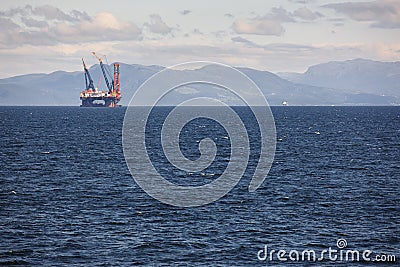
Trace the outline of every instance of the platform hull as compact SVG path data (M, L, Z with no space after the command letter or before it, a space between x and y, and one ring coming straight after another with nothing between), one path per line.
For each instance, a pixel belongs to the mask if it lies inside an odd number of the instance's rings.
M119 101L120 100L115 97L81 97L81 107L110 107L110 108L119 106L118 103Z

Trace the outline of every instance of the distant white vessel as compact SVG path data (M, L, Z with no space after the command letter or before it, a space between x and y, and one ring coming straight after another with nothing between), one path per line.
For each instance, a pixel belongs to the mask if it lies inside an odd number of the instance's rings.
M283 101L282 104L284 106L288 106L288 102L287 101Z

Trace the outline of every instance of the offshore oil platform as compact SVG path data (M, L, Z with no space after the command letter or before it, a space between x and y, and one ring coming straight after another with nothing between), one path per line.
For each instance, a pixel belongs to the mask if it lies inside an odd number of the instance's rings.
M100 91L94 86L92 78L86 65L83 58L82 59L84 70L86 89L80 93L81 107L119 107L118 103L121 99L120 78L119 63L114 63L113 66L114 67L113 78L111 75L109 69L106 68L101 57L97 56L95 52L91 53L96 57L100 64L101 69L108 91Z

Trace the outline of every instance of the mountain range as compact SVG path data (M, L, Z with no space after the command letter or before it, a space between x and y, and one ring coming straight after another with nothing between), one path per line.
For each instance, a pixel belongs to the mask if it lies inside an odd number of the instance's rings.
M400 105L400 62L383 62L361 59L355 59L346 61L330 62L309 67L305 73L282 73L274 74L270 72L247 68L238 68L256 83L266 97L270 105L281 105L284 101L291 105ZM48 74L30 74L0 79L0 105L59 105L66 106L71 105L76 106L80 105L79 94L85 86L83 72L79 71L71 72L58 71ZM163 67L154 65L148 66L120 63L121 73L122 105L127 105L137 88L149 77L163 69ZM94 65L89 70L97 87L104 90L105 86L99 65ZM187 75L183 70L179 75ZM180 94L188 94L184 90ZM201 96L209 96L208 92Z

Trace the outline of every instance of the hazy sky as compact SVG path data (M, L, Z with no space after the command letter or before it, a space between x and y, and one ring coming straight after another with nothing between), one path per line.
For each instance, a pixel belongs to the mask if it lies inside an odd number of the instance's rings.
M385 61L398 61L400 57L400 0L357 1L311 0L283 0L279 1L253 0L208 0L196 1L192 0L106 1L86 1L78 0L62 1L38 0L32 1L2 0L0 4L0 59L0 78L21 74L65 70L69 71L81 69L80 57L85 57L89 65L95 64L97 60L89 53L93 51L107 55L110 62L118 62L167 66L193 60L204 60L221 62L236 66L245 66L274 72L287 71L303 72L311 65L328 61L363 58Z

